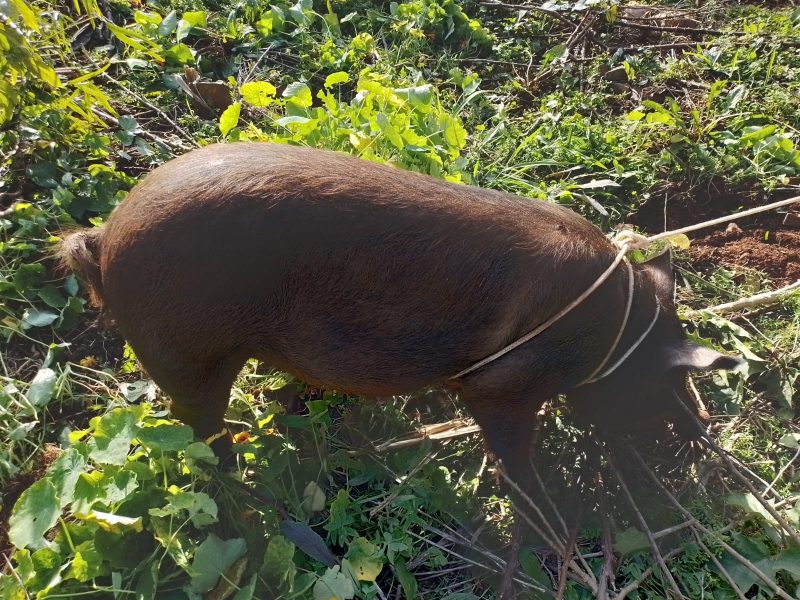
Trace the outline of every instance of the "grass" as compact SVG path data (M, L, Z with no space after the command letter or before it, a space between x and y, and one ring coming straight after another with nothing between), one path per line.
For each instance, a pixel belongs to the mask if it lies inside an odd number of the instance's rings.
M568 205L607 230L630 220L654 232L668 219L689 223L794 191L800 181L800 56L796 49L800 11L708 1L699 11L663 1L645 23L722 31L716 34L635 29L631 7L611 2L569 15L589 27L574 44L571 28L545 14L443 0L417 0L396 4L365 2L159 1L62 4L16 0L2 8L0 82L0 334L4 338L0 394L0 549L6 558L0 579L2 597L269 598L491 598L501 584L512 536L513 512L477 434L414 440L419 427L461 419L470 424L457 399L432 391L375 404L304 387L305 415L286 414L280 389L301 384L254 362L246 365L233 391L228 418L237 432L238 471L217 472L213 455L165 411L163 400L119 338L98 328L77 280L54 271L50 254L62 233L75 225L99 224L143 174L193 145L247 139L326 147L450 179ZM675 593L651 554L646 533L623 489L627 487L657 538L676 584L688 598L767 598L800 592L799 547L708 449L683 446L671 437L637 446L647 465L700 524L670 531L686 517L652 481L627 444L601 439L573 423L568 407L556 399L542 414L536 462L546 493L539 499L557 534L586 563L562 582L562 557L536 536L525 537L516 574L519 597L593 598L610 549L617 556L609 595L630 587L629 598L663 598ZM745 371L701 377L696 384L713 415L712 436L753 474L748 476L794 527L800 527L797 407L800 301L795 297L765 312L686 318L688 334L749 359ZM775 286L767 275L736 262L700 264L695 250L707 243L701 234L679 258L679 305L699 309ZM741 227L785 231L779 218L769 217ZM760 580L729 552L727 543L770 579Z

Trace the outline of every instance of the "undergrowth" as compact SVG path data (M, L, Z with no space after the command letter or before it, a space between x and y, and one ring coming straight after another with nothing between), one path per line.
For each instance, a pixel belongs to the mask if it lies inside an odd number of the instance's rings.
M710 185L777 194L800 183L800 9L706 3L702 10L666 13L655 20L664 27L719 29L701 37L625 27L633 16L621 2L548 2L588 27L578 41L558 18L453 0L366 1L160 0L128 2L11 0L0 5L0 330L3 342L0 400L0 548L5 558L0 581L2 598L444 598L452 600L493 597L504 570L513 514L475 433L441 440L413 439L415 427L467 417L453 398L431 391L374 405L303 386L254 362L247 365L234 389L228 418L236 430L237 470L219 471L211 449L170 417L161 394L142 374L130 349L90 325L96 317L75 278L55 271L51 253L66 230L100 224L144 173L190 148L222 141L268 141L333 149L459 182L504 190L574 208L607 231L672 193L698 199ZM736 455L791 523L800 527L797 407L800 303L796 297L771 310L731 317L686 313L688 334L746 358L747 368L695 382L715 418L710 428L721 446ZM682 529L665 536L671 569L687 597L736 598L731 581L750 598L771 598L774 590L725 553L727 542L792 595L800 593L800 548L787 541L771 514L721 472L718 457L667 442L638 449L695 517L718 536L694 537ZM626 451L573 425L567 407L555 402L544 411L537 462L548 494L578 522L575 545L596 577L603 570L603 548L612 546L618 561L611 592L629 588L629 598L664 598L671 591L603 453ZM684 255L679 257L679 303L695 309L748 295L772 284L757 272L723 266L698 271ZM521 597L551 598L559 586L560 558L537 538L524 543L517 575ZM682 517L628 464L622 475L643 483L632 490L650 506L649 523L666 531ZM304 391L306 414L287 414L279 399L292 386ZM569 579L561 593L571 599L592 597L586 582Z

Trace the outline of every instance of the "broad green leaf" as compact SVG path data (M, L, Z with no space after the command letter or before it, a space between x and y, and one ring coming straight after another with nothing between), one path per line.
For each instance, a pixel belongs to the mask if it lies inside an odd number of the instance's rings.
M160 424L150 427L143 427L138 431L137 436L138 440L146 447L163 451L176 451L185 450L193 441L193 432L192 428L184 425L170 424Z
M293 124L305 124L311 121L308 117L296 116L287 116L278 119L274 122L279 125L284 127Z
M227 540L223 540L211 533L200 545L195 553L194 558L189 568L192 590L198 593L205 593L214 588L221 574L234 564L239 558L243 556L247 549L244 539L238 538Z
M640 121L646 117L646 113L636 110L635 110L628 113L625 117L626 120L631 121Z
M796 449L800 447L800 433L787 433L778 440L778 443L788 448L792 449Z
M209 479L211 469L219 463L219 459L214 453L212 449L204 442L194 442L186 448L185 455L185 462L186 466L190 472L204 479Z
M45 478L36 482L23 492L15 505L9 521L8 539L18 548L33 547L39 546L45 533L55 525L60 514L60 509L57 494L57 488L49 479Z
M644 533L633 527L629 527L623 531L615 534L614 549L623 555L629 555L646 549L650 547L649 542Z
M226 108L220 117L219 124L220 130L223 136L227 136L230 131L238 125L241 108L241 104L239 102L235 102Z
M76 517L86 522L95 523L102 529L110 533L119 534L129 530L139 533L143 528L143 521L142 517L131 517L93 510L93 511L85 515L75 514Z
M60 309L64 307L67 303L67 299L63 295L59 289L51 285L47 285L38 292L39 297L49 306L53 308Z
M647 123L662 124L670 124L674 123L674 117L670 114L666 112L654 112L647 114L646 119L645 119Z
M52 464L48 470L47 476L56 488L57 496L59 500L59 507L63 508L73 500L76 484L84 469L86 464L85 458L74 446L64 451Z
M772 568L774 572L781 571L786 571L792 575L796 580L800 580L800 548L794 546L786 549L773 559Z
M726 503L740 508L750 515L756 515L773 524L776 524L775 519L752 493L742 494L744 493L736 493L728 495L725 499Z
M239 588L238 592L233 596L232 600L252 600L254 597L255 589L257 581L257 577L254 573L249 582L249 583Z
M37 372L28 389L26 397L33 406L40 407L46 406L49 403L53 396L57 379L56 372L49 368L42 368Z
M558 44L546 51L542 58L542 67L546 66L565 55L568 51L567 45L563 44Z
M179 64L184 64L192 62L194 59L194 53L190 47L183 43L177 43L165 51L165 58L169 61Z
M153 561L149 568L143 570L136 583L136 600L155 600L159 576L159 562Z
M423 108L430 107L433 96L431 85L422 85L420 86L401 88L396 88L393 90L396 95L406 100L413 106L419 108ZM422 112L427 114L429 110L422 110Z
M70 275L64 282L64 288L70 296L75 296L78 292L79 288L78 286L77 279L74 275Z
M188 36L192 28L206 28L206 11L191 11L183 13L181 20L178 22L176 32L176 41L180 42Z
M684 234L678 234L670 236L665 240L674 248L680 250L686 250L691 246L691 242L689 238Z
M139 24L143 25L148 24L152 24L157 25L161 23L163 19L161 15L157 13L152 12L148 12L140 10L136 10L134 13L134 21Z
M401 150L403 149L405 145L403 139L395 127L391 123L388 118L384 113L379 113L376 117L376 121L381 131L395 147Z
M263 81L255 81L243 84L240 89L240 92L245 101L254 106L259 107L265 107L275 102L276 89L271 83Z
M48 311L41 311L34 309L26 309L23 314L23 328L36 327L44 327L50 325L58 319L59 314Z
M132 133L136 133L140 131L139 125L135 118L129 115L121 115L118 120L120 128L127 132Z
M287 86L282 95L283 97L299 106L306 108L311 106L313 102L312 94L311 90L307 84L300 82L294 82Z
M324 509L326 504L326 497L324 492L320 486L315 481L311 481L306 486L303 493L303 504L306 509L312 513L318 512Z
M327 569L325 573L315 584L313 590L313 596L314 600L349 600L353 598L355 594L353 583L351 578L340 572L340 567L336 565Z
M5 5L5 10L1 11L0 12L8 17L13 18L19 15L27 27L37 32L40 32L38 20L34 11L25 0L10 0L10 5L15 10L10 12L8 3L2 3L0 6ZM18 14L11 14L15 12Z
M295 521L284 520L280 526L281 533L288 539L292 541L298 548L314 559L329 567L334 565L338 562L336 557L327 546L321 536L311 529L307 524Z
M166 36L170 34L175 30L178 20L176 11L173 10L167 14L161 22L158 29L158 34L162 36Z
M524 573L546 588L551 585L549 577L543 569L541 560L528 548L524 548L520 553L519 558L519 563Z
M408 569L404 560L398 557L393 566L394 571L401 585L406 600L415 600L417 597L418 584L415 577Z
M103 567L104 557L95 549L92 541L88 541L79 545L76 549L74 557L64 577L66 579L75 579L81 582L88 582L101 575L103 571Z
M149 513L154 516L164 517L178 514L185 511L195 527L200 528L207 526L217 521L218 508L216 502L207 494L203 492L180 492L168 498L168 502L164 507L158 508L150 508Z
M608 179L593 179L586 183L577 185L578 188L585 189L591 189L611 187L620 187L620 184L612 180Z
M296 573L296 568L294 563L295 545L283 536L279 535L273 535L269 540L260 571L261 575L272 589L283 589L284 586L290 584L294 580Z
M137 423L145 409L141 406L115 409L103 416L92 419L91 424L94 429L94 434L90 442L90 458L96 462L117 465L123 465L126 459L133 439L137 436L139 429Z
M455 118L447 114L443 114L440 118L440 122L445 140L450 147L459 150L465 146L466 142L466 131L457 118Z
M191 26L196 27L205 28L207 25L207 15L206 11L188 11L183 13L182 18L184 21L188 22Z
M742 141L756 141L764 139L773 134L777 129L776 125L771 124L762 127L756 126L745 128L746 133L740 137Z
M343 569L347 566L357 581L374 582L382 570L384 561L384 557L379 548L363 537L358 537L351 544L347 553L347 557L343 562Z
M330 88L335 85L344 83L348 82L350 78L347 72L340 71L331 74L327 76L324 82L324 88Z

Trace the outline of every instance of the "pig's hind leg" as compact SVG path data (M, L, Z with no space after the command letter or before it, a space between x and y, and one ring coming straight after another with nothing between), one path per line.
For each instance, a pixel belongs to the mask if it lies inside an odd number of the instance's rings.
M229 403L231 387L248 357L244 353L234 352L218 355L195 356L177 346L166 345L137 347L131 343L132 347L145 370L155 382L171 398L170 408L173 416L192 427L197 438L209 441L216 454L222 459L226 458L232 443L232 436L225 426L224 416Z

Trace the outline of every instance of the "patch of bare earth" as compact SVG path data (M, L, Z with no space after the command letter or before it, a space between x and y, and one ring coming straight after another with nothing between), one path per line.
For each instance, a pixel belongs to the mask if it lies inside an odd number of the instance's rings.
M727 224L690 233L691 246L688 252L695 267L704 270L720 265L734 270L753 269L765 274L778 287L800 279L800 202L794 205L737 221L732 225ZM768 196L747 186L729 188L712 184L705 187L688 190L663 189L638 211L632 220L634 224L651 234L675 229L774 202L798 194L785 193Z

